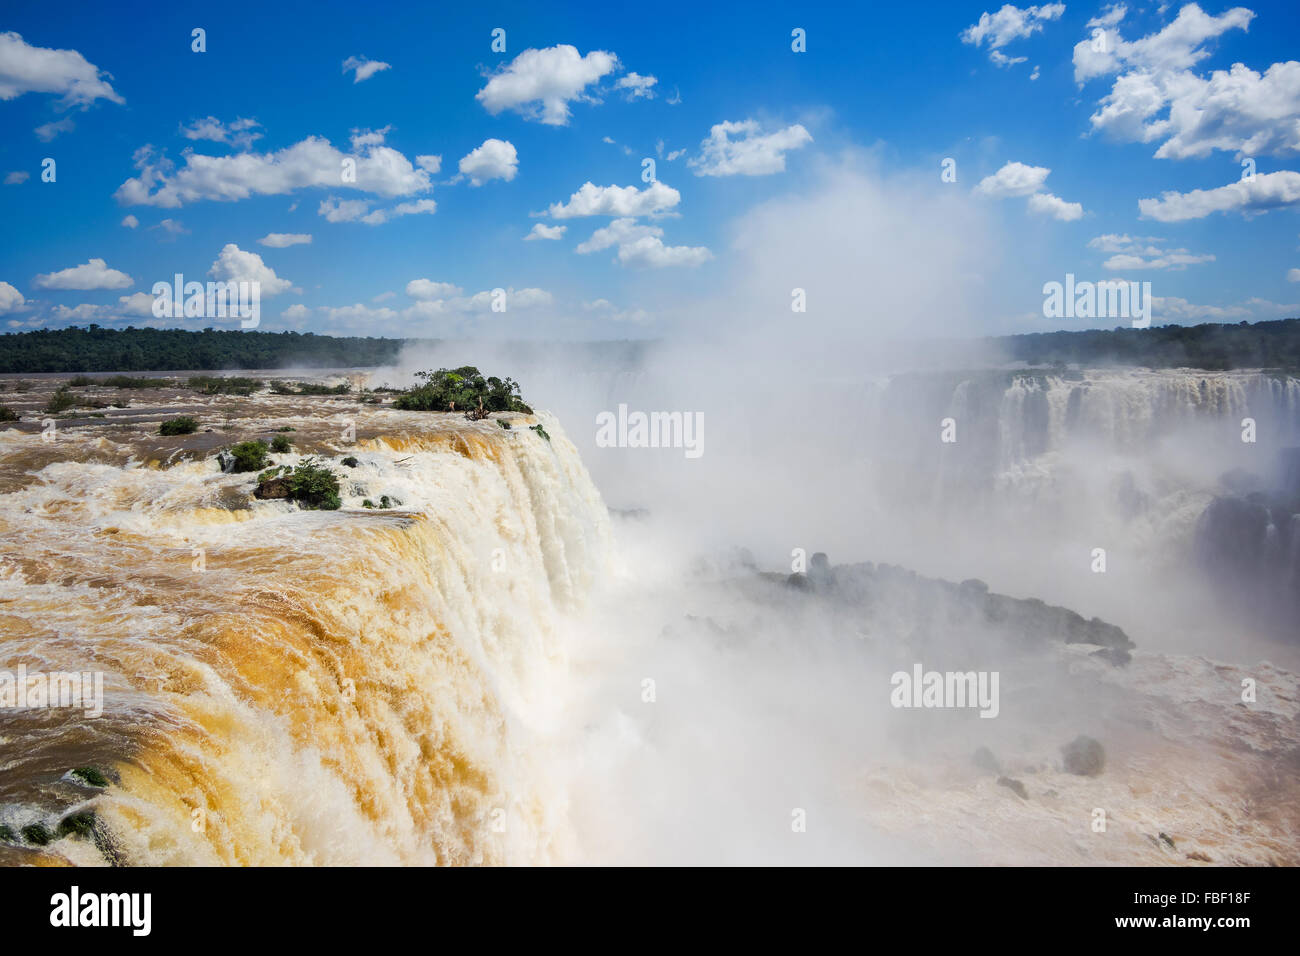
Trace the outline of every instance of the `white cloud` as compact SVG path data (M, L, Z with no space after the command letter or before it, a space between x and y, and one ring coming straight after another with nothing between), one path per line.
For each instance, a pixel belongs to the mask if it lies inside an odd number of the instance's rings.
M1017 162L1007 162L995 174L985 177L975 188L975 192L994 198L1005 198L1031 195L1041 189L1050 173L1050 168L1031 166Z
M688 165L695 168L697 176L765 175L785 171L785 153L812 142L812 137L802 125L796 124L766 135L759 134L759 124L752 119L741 122L724 121L711 127L710 136L701 142L701 156L687 161ZM731 134L743 134L743 138L732 140Z
M549 125L567 125L570 116L569 102L584 98L584 89L616 69L619 61L614 54L597 50L582 56L572 45L558 45L550 48L525 50L489 78L487 83L476 95L476 99L494 116L507 109L517 110L525 116Z
M1284 171L1255 175L1252 181L1238 181L1210 190L1195 190L1185 193L1170 191L1163 192L1159 198L1140 199L1138 203L1142 218L1166 222L1176 222L1203 218L1213 213L1237 211L1248 216L1258 215L1271 210L1300 204L1300 172Z
M470 178L471 186L479 186L493 179L512 180L518 172L518 157L516 149L511 142L493 138L489 138L459 161L459 173Z
M598 215L621 217L634 217L657 214L676 206L680 201L680 193L675 189L657 181L640 191L634 186L621 187L613 186L598 187L589 181L570 197L567 203L553 203L548 210L550 216L560 219Z
M7 282L0 281L0 314L9 314L22 310L25 305L25 299L18 289Z
M121 225L127 228L134 229L139 226L139 220L133 214L129 214L121 221Z
M247 281L260 283L260 296L271 296L287 291L293 286L289 280L278 277L272 269L266 265L257 253L241 250L235 243L228 243L223 248L207 274L211 277L220 281L235 282Z
M714 257L706 247L667 246L662 242L663 230L656 226L637 223L634 218L614 219L608 226L597 229L588 240L578 245L576 251L584 255L617 245L619 264L657 268L680 265L697 266Z
M155 297L149 293L138 292L133 294L119 297L119 311L128 315L147 316L152 317L152 311Z
M4 185L17 185L26 182L30 177L30 172L20 170L10 172L5 176Z
M1025 61L1025 57L1010 58L998 51L1014 40L1023 39L1043 30L1044 24L1058 19L1065 10L1065 3L1053 3L1040 6L1032 6L1022 9L1007 3L995 13L984 12L977 23L966 28L960 35L962 42L979 47L984 44L988 47L990 60L1000 67L1007 67Z
M1072 221L1082 218L1084 211L1080 203L1066 201L1042 189L1050 172L1050 168L1031 166L1017 162L1007 162L996 173L982 179L972 191L977 194L999 199L1028 196L1027 208L1033 213L1050 216L1060 221Z
M1153 315L1161 321L1180 322L1234 322L1244 320L1260 320L1300 314L1300 304L1275 303L1258 297L1253 297L1240 304L1221 306L1194 304L1183 298L1173 297L1153 297L1152 306Z
M342 72L355 71L354 84L360 83L381 71L390 69L391 65L385 62L369 60L363 56L350 56L342 63Z
M404 290L408 296L419 300L428 301L447 299L462 295L463 289L451 283L435 281L423 278L409 281Z
M568 227L563 225L548 226L542 223L536 223L528 234L524 238L525 241L542 240L558 240L562 238Z
M53 290L82 290L126 288L133 284L132 278L123 272L107 267L105 260L100 258L92 258L87 263L51 273L35 276L34 283L37 287Z
M63 105L87 107L100 97L120 105L126 101L109 85L110 76L87 61L79 52L72 50L57 50L31 46L16 32L0 32L0 100L9 100L29 92L62 94Z
M697 266L713 258L711 251L705 247L667 246L657 237L647 236L619 246L618 257L620 264L653 268L660 268L674 266Z
M192 140L204 140L231 145L241 149L248 149L256 139L261 138L263 134L253 131L260 125L253 119L239 118L229 124L225 124L215 117L209 116L202 119L195 120L188 126L182 126L180 132L186 138Z
M50 142L61 133L71 131L75 126L74 122L69 116L64 119L47 123L35 128L34 133L42 142Z
M154 226L150 227L151 230L161 230L173 237L188 233L180 221L167 218L165 218Z
M990 61L1000 68L1007 68L1027 61L1028 58L1024 56L1016 57L1009 57L996 50L992 50L989 54Z
M643 76L635 72L630 72L615 83L616 88L627 90L627 97L628 101L640 98L652 99L654 95L653 88L657 82L657 78L653 76Z
M438 174L441 170L441 155L418 155L416 158L416 165L432 174Z
M322 200L318 208L318 214L324 217L331 223L357 221L367 214L370 204L367 200L338 200L331 197L327 200Z
M1125 41L1111 23L1105 30L1101 50L1091 36L1075 45L1073 60L1077 83L1116 73L1110 92L1102 98L1090 119L1092 129L1126 142L1159 142L1155 157L1172 159L1203 158L1217 150L1247 156L1266 154L1282 155L1300 151L1300 63L1293 60L1271 64L1262 74L1241 63L1199 77L1191 70L1212 54L1208 44L1230 30L1247 30L1256 14L1239 6L1216 16L1207 15L1196 3L1184 5L1174 20L1157 32L1131 42Z
M1052 194L1043 192L1034 194L1029 197L1028 206L1030 211L1039 214L1047 215L1060 221L1073 221L1082 218L1084 210L1081 204L1076 202L1068 202Z
M274 248L282 248L302 244L310 244L313 237L309 234L268 233L268 235L258 240L259 244Z
M1287 271L1286 277L1289 282L1300 282L1300 268L1293 268Z
M134 161L141 174L124 182L114 195L123 205L150 205L169 209L200 200L237 201L256 195L278 195L304 188L347 188L388 197L405 196L429 190L432 184L428 170L415 168L400 152L379 143L383 135L382 131L353 136L353 152L345 155L325 139L313 136L282 150L269 153L244 152L234 155L213 157L187 152L184 166L174 172L172 162L155 156L151 146L137 150ZM355 181L343 181L344 159L355 162Z
M281 312L281 317L290 321L296 321L306 319L310 314L311 309L299 303L294 303Z
M1190 265L1216 261L1213 254L1197 255L1184 248L1166 249L1163 244L1165 240L1158 237L1134 237L1116 234L1104 234L1089 241L1088 246L1105 253L1114 253L1103 264L1104 268L1116 271L1147 269L1180 271Z
M668 152L665 158L668 161L674 161L687 153L685 149L680 149L678 150Z

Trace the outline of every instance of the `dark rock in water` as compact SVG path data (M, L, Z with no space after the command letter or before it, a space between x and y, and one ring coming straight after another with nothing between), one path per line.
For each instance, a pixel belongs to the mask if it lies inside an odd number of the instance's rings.
M789 575L785 580L786 586L797 590L806 591L813 591L813 586L807 575L803 573L796 572Z
M1174 841L1163 831L1158 834L1159 839L1166 844L1172 849L1176 849Z
M1265 490L1265 483L1260 476L1240 468L1234 468L1222 474L1219 478L1219 483L1226 489L1236 495L1245 495Z
M1207 863L1213 862L1211 858L1204 854L1199 852L1186 853L1186 859Z
M1062 748L1066 772L1078 775L1091 776L1099 775L1104 768L1105 758L1104 748L1096 739L1081 735Z
M996 757L989 748L985 746L981 746L974 753L972 759L975 766L981 770L993 774L1000 774L1001 770L1000 764Z
M1131 655L1126 651L1114 648L1103 648L1093 652L1091 656L1100 658L1115 666L1121 666L1125 665L1131 661Z
M283 475L262 481L254 492L254 497L262 500L273 499L287 499L291 496L289 479Z
M216 459L223 473L230 473L235 463L235 457L226 451L221 451L216 455Z
M1002 776L997 779L997 785L1006 787L1010 789L1023 799L1028 799L1027 791L1022 782L1012 778Z
M341 460L341 464L346 467L353 468L358 467L358 459L352 456L348 456Z

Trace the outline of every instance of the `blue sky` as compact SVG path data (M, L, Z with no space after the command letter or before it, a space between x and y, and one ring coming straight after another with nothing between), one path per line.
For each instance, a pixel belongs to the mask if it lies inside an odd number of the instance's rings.
M486 4L463 14L404 4L319 3L279 10L243 3L179 10L142 4L9 3L0 18L0 216L0 330L87 324L201 327L215 322L152 317L150 287L181 272L188 280L255 278L262 282L262 327L346 334L616 338L660 335L719 310L750 308L748 275L782 261L781 244L796 236L820 259L848 265L809 282L843 286L824 298L850 323L855 303L908 302L880 284L947 285L952 255L930 247L953 223L960 249L980 254L957 270L981 289L950 289L971 331L1043 331L1041 284L1064 277L1151 281L1156 323L1271 319L1300 314L1300 64L1291 59L1300 37L1295 3L1209 4L879 5L590 5ZM871 269L899 232L917 269ZM786 235L761 210L793 209ZM944 331L932 307L911 328ZM506 313L492 313L490 290L505 289ZM943 159L956 160L956 183L941 180ZM356 182L343 181L342 159L358 162ZM654 158L657 185L643 180L644 158ZM793 29L806 31L806 51L792 51ZM205 52L192 51L194 27L205 30ZM494 28L505 30L505 52L492 50ZM55 160L55 181L41 181L45 159ZM1079 319L1064 327L1117 324ZM878 206L854 204L867 191Z

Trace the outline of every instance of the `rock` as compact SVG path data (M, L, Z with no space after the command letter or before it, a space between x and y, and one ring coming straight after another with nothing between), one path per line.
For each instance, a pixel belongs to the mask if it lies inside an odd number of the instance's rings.
M352 456L342 458L341 463L342 465L350 468L356 468L358 465L358 459Z
M1186 853L1186 858L1200 862L1209 863L1213 862L1211 858L1204 854L1199 852Z
M998 785L1006 787L1010 789L1023 799L1028 799L1027 791L1022 782L1015 779L1003 776L999 776L997 780Z
M288 478L284 476L278 476L262 481L254 492L254 497L262 500L273 499L288 499L290 495L290 487Z
M1095 776L1100 774L1104 768L1105 758L1104 748L1096 739L1081 735L1062 748L1065 769L1069 773L1086 776Z
M797 572L789 575L786 579L786 586L801 591L812 591L812 584L807 575Z
M230 473L235 463L235 457L226 451L221 451L216 455L216 459L223 473Z
M1158 834L1159 839L1168 845L1172 849L1176 849L1174 841L1163 831Z
M1001 770L1000 764L996 757L989 748L985 746L981 746L974 752L972 760L976 767L985 772L993 774L1000 774Z

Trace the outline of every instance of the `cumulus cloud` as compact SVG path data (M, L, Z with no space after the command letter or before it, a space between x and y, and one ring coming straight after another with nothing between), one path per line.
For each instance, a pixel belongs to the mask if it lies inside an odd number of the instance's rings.
M567 229L567 226L561 225L549 226L542 223L536 223L528 234L524 238L525 241L542 240L558 240L562 238Z
M302 244L311 244L312 236L308 234L271 233L256 241L260 244L274 248L282 248Z
M572 45L558 45L550 48L526 50L489 77L487 84L476 94L476 98L492 116L508 109L516 110L528 118L537 119L548 125L567 125L570 117L569 102L585 99L584 90L618 68L618 59L613 53L597 50L582 56Z
M409 281L404 290L408 296L415 299L427 301L442 300L462 295L463 290L455 284L420 278Z
M35 128L34 133L42 142L50 142L61 133L71 131L76 126L71 117L66 117L60 120L50 122Z
M9 314L22 310L25 306L25 298L16 287L4 281L0 281L0 314Z
M1068 202L1050 193L1043 192L1030 195L1028 202L1028 207L1031 212L1049 216L1060 221L1073 221L1082 218L1084 210L1081 204L1076 202Z
M615 87L627 91L627 97L628 101L640 98L653 99L655 94L653 88L658 82L655 76L643 76L635 72L630 72L615 82Z
M127 228L134 229L139 226L139 220L133 214L129 214L121 220L121 225Z
M982 179L974 189L974 193L996 199L1028 197L1027 209L1035 214L1046 215L1061 221L1072 221L1082 218L1084 211L1080 203L1066 201L1042 189L1050 172L1050 168L1033 166L1017 162L1007 162L995 173Z
M656 180L641 191L634 186L621 187L612 186L599 187L588 181L564 203L553 203L548 209L549 216L560 219L600 215L620 217L635 217L658 214L675 207L680 201L680 192Z
M259 282L261 296L272 296L289 290L293 286L290 281L277 276L273 269L266 265L258 253L241 250L235 243L228 243L223 248L208 272L208 276L219 281L234 282Z
M1184 269L1189 265L1215 261L1213 254L1197 255L1184 248L1168 249L1164 247L1165 240L1157 237L1133 237L1126 234L1104 234L1089 241L1089 247L1105 253L1114 253L1103 264L1104 268L1115 271L1151 269L1176 271Z
M87 263L46 274L36 275L33 284L40 288L55 290L85 290L126 288L133 284L132 278L123 272L107 267L105 259L92 257Z
M1183 6L1175 18L1161 30L1131 42L1123 39L1115 25L1120 21L1090 23L1094 35L1076 44L1073 57L1075 80L1082 85L1093 78L1116 74L1110 92L1100 100L1090 120L1091 128L1125 142L1158 142L1155 157L1171 159L1202 158L1217 150L1244 156L1266 154L1282 155L1300 151L1300 61L1276 62L1260 73L1241 63L1199 77L1192 69L1211 55L1210 43L1229 31L1248 29L1256 14L1241 6L1212 17L1194 3Z
M118 311L126 315L145 316L152 317L152 311L155 297L149 293L138 292L133 294L119 297Z
M618 247L617 261L623 265L659 268L674 266L697 266L714 257L707 247L667 246L662 242L663 231L660 227L639 223L633 218L620 218L596 230L589 239L577 246L577 253L587 254L614 246Z
M344 154L324 138L313 136L284 149L268 153L243 152L235 155L214 157L188 152L180 169L145 145L133 157L140 175L123 182L114 195L122 205L150 205L169 209L202 200L237 201L256 195L279 195L305 188L353 189L388 197L406 196L429 190L433 186L428 169L417 169L402 153L382 144L383 131L355 134L352 153ZM355 165L355 179L343 179L344 159Z
M0 100L10 100L29 92L61 94L63 105L87 107L101 97L119 105L126 101L110 86L111 76L90 63L78 51L49 49L28 45L17 32L0 32Z
M363 56L349 56L342 64L342 73L354 72L354 85L368 79L377 73L391 68L391 64L385 62L369 60Z
M1256 174L1251 181L1240 180L1218 188L1206 190L1199 189L1184 193L1173 191L1163 192L1159 198L1140 199L1138 205L1142 218L1166 222L1176 222L1203 218L1217 212L1239 212L1248 217L1265 213L1270 210L1294 206L1300 203L1300 173L1285 170L1266 174Z
M1293 268L1287 271L1286 277L1289 282L1300 282L1300 268Z
M459 173L470 178L471 186L479 186L492 179L513 180L518 169L518 157L516 149L512 143L490 137L459 161Z
M221 143L244 149L251 147L252 143L263 135L254 129L260 125L253 119L239 118L227 125L212 115L201 119L195 120L187 126L182 125L180 132L186 138L192 140L203 140Z
M416 165L432 174L438 174L441 170L441 155L418 155L416 158Z
M1043 30L1045 24L1059 18L1065 10L1065 3L1053 3L1040 6L1032 6L1021 9L1007 3L995 13L982 12L978 22L966 28L960 35L962 42L976 47L987 46L990 59L996 66L1007 67L1025 61L1025 57L1008 57L999 50L1012 41L1026 38Z
M701 155L688 161L688 165L694 168L697 176L766 175L785 171L785 152L800 148L813 141L811 134L799 123L768 134L760 134L758 122L752 119L741 122L722 122L711 127L710 136L701 142ZM732 139L733 134L739 134L740 138Z

